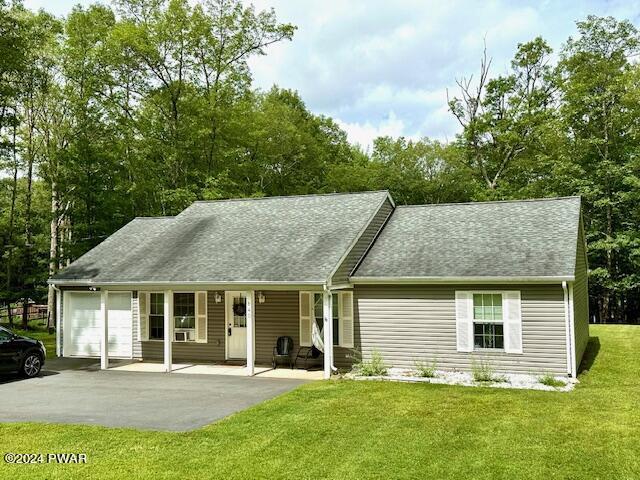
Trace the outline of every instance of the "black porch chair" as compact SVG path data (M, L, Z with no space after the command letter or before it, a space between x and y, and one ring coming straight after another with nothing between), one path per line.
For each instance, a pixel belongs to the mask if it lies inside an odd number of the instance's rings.
M288 336L282 336L277 338L276 345L273 349L272 367L275 369L277 367L278 361L286 361L291 369L293 366L292 355L293 353L294 343L292 338Z
M294 361L294 366L297 366L298 359L304 359L304 369L308 371L309 362L315 362L322 354L322 352L314 346L307 347L302 345L298 350L296 357Z

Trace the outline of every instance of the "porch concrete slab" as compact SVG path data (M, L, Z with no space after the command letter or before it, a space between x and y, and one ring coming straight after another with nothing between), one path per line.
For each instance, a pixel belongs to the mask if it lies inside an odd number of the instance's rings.
M238 365L210 364L172 364L172 373L179 374L213 375L236 376L247 376L247 370L245 366ZM254 375L266 378L299 379L302 380L323 380L323 373L321 370L309 371L298 369L294 369L282 368L274 369L270 367L256 366L254 369ZM164 364L155 362L134 362L109 368L110 371L144 372L164 373Z
M284 368L280 369L268 369L256 375L262 378L296 379L305 380L323 380L323 371L317 370L313 371L309 371L297 369L287 369Z
M116 371L140 372L155 373L164 373L165 369L164 364L160 363L144 362L134 362L123 365L110 367L109 370ZM178 371L182 369L191 367L191 364L172 364L172 369Z
M176 371L175 373L184 374L216 375L247 376L247 371L246 367L242 366L217 365L211 364L197 364ZM269 369L264 367L254 367L254 374L257 374Z
M33 379L23 379L17 376L0 376L0 395L3 405L0 411L0 422L38 422L100 425L110 427L125 427L154 430L185 431L200 427L289 391L304 383L305 380L296 379L252 377L225 375L189 375L119 370L115 368L105 371L95 370L96 359L85 362L67 362L60 359L46 364L41 376Z

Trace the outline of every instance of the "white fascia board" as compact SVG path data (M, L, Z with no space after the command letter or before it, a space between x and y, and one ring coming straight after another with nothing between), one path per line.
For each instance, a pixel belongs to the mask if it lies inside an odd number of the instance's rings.
M475 284L498 283L549 283L553 284L565 281L574 281L574 276L557 276L535 277L478 277L473 277L351 277L349 281L353 284Z
M161 290L170 287L174 289L187 289L197 287L206 290L227 290L241 287L245 290L264 290L268 289L275 290L289 290L293 289L322 290L325 283L323 281L291 282L256 281L248 282L221 282L217 283L207 282L171 282L151 281L129 282L101 282L69 280L65 281L60 281L50 282L57 287L74 286L82 287L105 288L121 290L151 289L156 288Z

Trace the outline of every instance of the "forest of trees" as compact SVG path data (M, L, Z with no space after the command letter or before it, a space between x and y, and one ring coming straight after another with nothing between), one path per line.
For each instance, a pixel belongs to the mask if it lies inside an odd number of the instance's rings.
M268 54L269 44L294 40L295 26L279 22L274 11L259 11L236 0L207 0L194 4L185 0L116 0L109 6L75 7L65 19L26 9L18 2L0 1L0 306L48 298L47 278L136 216L173 215L197 199L388 189L399 204L582 195L589 250L591 315L598 322L637 322L640 309L640 85L640 34L627 20L591 16L577 22L578 33L554 53L542 37L516 46L509 72L494 76L489 53L479 60L479 72L467 79L452 79L448 107L460 126L460 134L451 142L384 137L376 139L371 152L349 143L345 132L332 119L312 113L296 92L275 87L265 92L253 87L248 61L252 56Z

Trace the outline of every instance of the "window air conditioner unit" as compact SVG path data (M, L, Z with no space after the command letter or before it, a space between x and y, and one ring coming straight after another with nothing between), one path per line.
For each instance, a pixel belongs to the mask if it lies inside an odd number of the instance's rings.
M188 333L184 331L175 331L174 334L174 341L179 342L186 342L188 339Z

